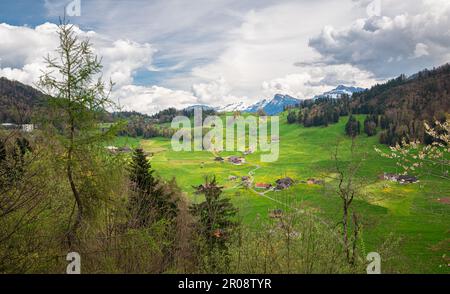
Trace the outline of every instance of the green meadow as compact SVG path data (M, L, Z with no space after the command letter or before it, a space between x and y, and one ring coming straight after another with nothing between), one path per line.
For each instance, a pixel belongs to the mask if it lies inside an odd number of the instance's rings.
M113 144L120 146L140 147L151 154L150 160L157 174L166 179L175 178L191 202L201 201L193 192L193 186L201 184L206 176L215 176L224 189L224 194L231 199L240 210L240 216L243 222L256 229L263 222L269 219L268 214L272 209L307 209L332 226L337 224L342 214L340 198L335 192L335 183L333 169L335 163L331 155L339 141L339 155L343 165L349 161L351 156L349 149L351 141L344 133L344 126L348 117L341 117L339 123L325 127L305 128L297 124L286 124L286 112L280 115L280 151L278 161L269 163L260 162L260 152L245 156L246 163L242 165L232 165L225 158L231 155L243 156L241 152L223 152L216 154L207 151L187 152L176 152L172 150L170 139L158 138L146 140L133 138L119 137ZM361 242L366 253L378 249L387 239L394 239L399 241L395 252L390 253L398 257L392 267L400 272L417 273L450 273L449 261L450 235L450 208L448 203L443 203L437 200L450 195L444 195L450 191L450 182L420 175L420 183L403 185L378 179L383 172L400 173L393 161L382 157L374 151L375 146L383 150L388 150L386 146L379 146L377 136L369 137L362 133L357 139L357 156L352 160L362 160L362 165L357 177L364 183L360 194L352 205L361 217L363 225ZM271 191L263 195L259 194L255 190L242 187L240 177L249 175L253 176L253 185L258 182L274 184L277 179L288 177L296 180L296 184L288 189L281 191ZM325 185L309 185L304 182L309 178L324 179ZM216 155L223 157L225 162L214 161ZM237 180L228 180L229 176L238 176ZM359 121L363 122L364 116L358 116Z

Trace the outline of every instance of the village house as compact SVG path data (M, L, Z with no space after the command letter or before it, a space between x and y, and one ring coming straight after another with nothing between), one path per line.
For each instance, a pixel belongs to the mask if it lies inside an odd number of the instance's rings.
M224 162L224 159L221 157L215 157L214 161L220 162Z
M417 177L409 175L399 175L385 172L381 175L378 177L382 180L385 180L395 182L397 182L401 184L407 184L416 183L419 181Z
M229 181L233 181L237 180L237 176L230 175L228 178Z
M386 173L386 171L384 174L379 177L384 180L392 181L396 182L398 179L398 175L390 173Z
M283 215L283 210L279 209L275 209L269 212L269 217L275 219L281 218Z
M418 178L414 176L406 175L400 175L398 178L398 183L403 184L409 184L416 183L418 182Z
M289 177L285 177L287 178L284 178L276 180L276 189L279 190L283 190L288 188L294 184L294 180Z
M245 159L240 157L234 156L230 156L228 159L229 162L235 164L235 165L239 165L245 163Z
M244 176L241 178L242 184L245 187L250 187L251 183L251 180L249 176Z
M305 182L309 185L321 185L325 183L323 182L325 181L312 178L310 178Z

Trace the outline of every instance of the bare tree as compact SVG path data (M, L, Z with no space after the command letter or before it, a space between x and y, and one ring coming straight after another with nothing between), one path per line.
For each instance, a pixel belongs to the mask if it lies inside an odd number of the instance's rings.
M338 183L336 191L342 201L342 219L339 223L342 227L343 244L347 260L351 265L355 263L358 236L360 228L360 224L358 216L354 209L351 207L353 202L356 197L360 196L361 182L357 180L357 174L361 167L364 157L356 155L356 140L353 136L350 148L350 158L349 162L342 161L339 156L339 143L337 144L335 149L332 153L332 158L335 164L335 171L337 175L337 179Z

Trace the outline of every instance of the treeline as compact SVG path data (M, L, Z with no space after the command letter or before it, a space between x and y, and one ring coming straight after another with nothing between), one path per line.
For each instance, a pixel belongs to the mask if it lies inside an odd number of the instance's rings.
M118 119L122 119L126 121L125 127L117 134L120 136L124 136L149 138L158 137L171 138L175 132L168 124L177 116L194 117L194 109L188 109L178 110L174 108L169 108L161 111L151 116L150 116L136 112L122 112L113 114L114 121ZM204 116L217 114L214 110L204 109L202 115Z
M183 116L190 117L190 118L194 116L194 108L186 108L181 110L177 110L177 109L172 107L160 111L157 113L151 116L151 118L155 120L159 123L166 123L170 122L177 116ZM203 116L215 115L217 113L212 109L210 109L202 108L202 112Z
M335 99L322 97L314 100L305 100L301 102L297 108L290 108L288 115L288 123L299 123L306 127L321 126L327 126L338 122L340 116L347 115L348 113L347 107L349 98Z
M164 126L142 118L138 116L133 116L128 119L125 126L118 133L119 136L142 137L146 139L150 138L159 137L170 138L174 135L175 130L169 127Z

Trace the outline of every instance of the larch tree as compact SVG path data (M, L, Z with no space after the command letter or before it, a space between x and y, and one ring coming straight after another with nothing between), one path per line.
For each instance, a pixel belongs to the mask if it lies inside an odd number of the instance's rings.
M89 40L81 39L74 26L63 20L58 27L59 45L54 55L48 55L45 59L47 69L40 78L37 86L49 96L49 103L54 111L54 116L49 118L49 125L63 148L61 158L64 163L66 176L76 205L76 215L74 221L69 220L68 238L69 246L76 240L77 232L82 224L86 211L95 196L90 190L93 186L91 177L83 164L88 164L94 156L94 146L100 146L107 136L117 131L117 125L112 127L106 132L100 132L99 123L107 108L113 106L110 95L113 84L106 85L102 80L101 73L102 68L101 61L93 52L93 48Z

